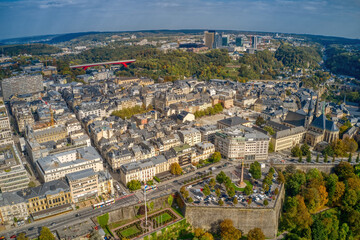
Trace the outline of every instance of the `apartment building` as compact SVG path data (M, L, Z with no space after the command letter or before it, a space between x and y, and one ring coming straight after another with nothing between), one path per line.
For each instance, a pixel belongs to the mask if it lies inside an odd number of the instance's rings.
M224 129L220 132L216 133L215 144L216 151L219 151L225 158L229 159L242 161L243 160L250 161L254 161L263 160L267 159L268 154L269 138L268 136L251 128L243 126L236 126L238 127Z
M169 171L169 167L170 167L167 160L164 155L161 155L154 157L141 161L128 163L121 166L120 170L122 183L126 185L126 184L132 180L137 180L142 182L146 182L147 181L152 180L155 175L162 172Z
M0 105L0 146L2 145L13 144L12 135L10 124L7 111L5 106L1 104Z
M13 144L8 145L0 147L0 188L1 192L5 192L14 191L22 189L27 188L29 183L29 177L16 148Z
M305 136L306 130L304 127L300 126L301 127L298 127L277 131L271 139L271 143L272 143L274 147L274 151L279 151L292 148L293 147L303 141Z
M43 78L41 74L37 74L35 75L22 75L16 76L9 78L3 79L1 83L2 95L5 101L9 101L12 95L17 95L31 93L43 91L44 87L43 86Z
M210 142L214 144L215 142L215 136L216 132L218 132L222 130L218 129L216 125L206 125L201 127L200 126L199 130L201 134L201 141L204 142Z
M103 170L103 162L101 157L95 149L91 146L88 147L80 148L59 153L47 156L36 161L36 165L40 178L45 182L47 182L63 178L68 174L82 170L88 169L92 169L96 172Z
M56 142L59 140L65 139L67 136L67 130L65 126L53 126L55 127L50 127L33 131L31 137L33 137L38 143L42 143L52 141Z
M87 169L72 173L66 175L66 178L69 184L73 202L75 203L87 200L98 196L98 176L96 172L95 173L93 169Z
M211 143L207 142L202 142L195 145L195 153L196 153L195 157L192 158L192 163L197 163L202 160L209 159L215 151L215 145Z
M182 142L191 146L193 146L196 144L201 142L201 135L200 131L194 128L190 128L189 130L180 130L178 133Z
M15 218L19 220L25 220L27 219L29 215L26 203L22 197L17 195L16 192L2 192L4 193L0 193L0 223L3 224L13 224Z

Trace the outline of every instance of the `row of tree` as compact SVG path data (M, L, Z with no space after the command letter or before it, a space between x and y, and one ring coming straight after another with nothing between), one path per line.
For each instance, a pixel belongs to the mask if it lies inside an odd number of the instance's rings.
M217 104L215 104L214 107L208 107L208 108L204 110L196 111L194 114L196 119L197 118L205 116L214 115L219 113L223 111L223 106L219 103Z

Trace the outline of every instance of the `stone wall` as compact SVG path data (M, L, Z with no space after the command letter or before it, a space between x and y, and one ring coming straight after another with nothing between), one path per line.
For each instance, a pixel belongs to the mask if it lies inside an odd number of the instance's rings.
M257 227L261 228L267 238L275 238L277 234L278 226L285 193L284 187L282 186L275 204L274 208L256 208L240 207L198 206L190 204L186 204L184 213L187 220L193 227L199 227L207 230L216 231L219 227L219 223L225 219L231 219L233 222L235 227L241 230L245 235L250 230Z
M305 172L307 172L312 169L316 168L320 171L326 173L333 173L334 169L337 164L327 163L329 164L297 164L292 163L288 164L272 164L272 167L277 168L275 169L285 170L286 167L290 165L294 165L296 168Z

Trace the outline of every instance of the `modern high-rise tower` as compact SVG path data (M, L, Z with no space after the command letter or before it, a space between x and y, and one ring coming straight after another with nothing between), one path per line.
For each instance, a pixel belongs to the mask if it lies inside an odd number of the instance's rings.
M215 31L205 31L204 34L204 38L205 46L209 48L210 49L212 49L214 47L215 37Z

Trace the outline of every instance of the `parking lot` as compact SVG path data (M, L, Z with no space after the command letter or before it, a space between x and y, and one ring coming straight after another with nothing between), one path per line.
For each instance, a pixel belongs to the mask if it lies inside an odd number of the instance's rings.
M247 181L253 185L252 190L254 192L247 196L243 191L243 189L236 187L236 189L234 197L228 196L224 184L218 184L217 182L215 186L212 190L210 187L210 195L206 196L204 195L203 190L206 184L209 185L211 178L217 178L213 175L206 179L191 185L185 186L189 193L189 197L193 198L193 205L208 206L219 206L219 201L221 198L224 203L223 207L224 206L233 207L265 207L264 200L268 201L267 207L273 207L275 203L275 194L274 192L277 187L279 191L280 187L276 179L277 175L276 172L272 180L272 184L268 192L264 192L262 189L262 181L265 177L269 170L269 166L266 166L263 170L261 179L257 180L251 178L249 174L248 169L245 169L244 174L244 180ZM239 182L240 178L239 177L242 169L237 166L232 166L234 167L227 168L224 172L232 181L235 185ZM221 195L217 196L215 189L220 189ZM233 204L234 198L237 198L238 202L236 205ZM251 204L248 203L251 197Z

